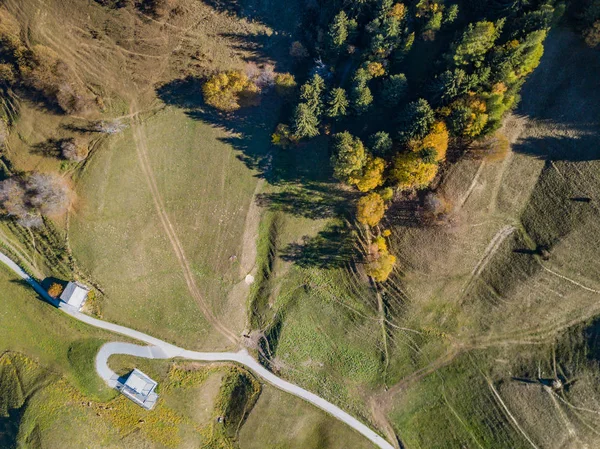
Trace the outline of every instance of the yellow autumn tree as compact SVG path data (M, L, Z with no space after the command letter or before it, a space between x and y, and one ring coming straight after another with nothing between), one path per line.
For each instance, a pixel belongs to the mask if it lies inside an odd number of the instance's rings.
M393 270L397 258L389 252L384 236L378 236L373 241L369 247L367 258L366 267L365 265L367 275L377 282L382 282L386 281Z
M384 181L383 173L385 169L385 162L382 158L374 157L368 154L366 162L361 171L350 176L349 181L350 184L356 185L359 191L363 192L367 192L376 188L382 185Z
M230 112L240 108L240 100L244 97L250 97L256 94L259 90L257 86L241 71L229 71L216 74L210 77L204 84L202 88L204 98L206 103L220 110Z
M445 159L448 147L449 133L446 125L442 120L434 123L429 134L428 134L421 140L410 141L409 146L412 151L417 152L430 148L436 150L436 161L442 161Z
M278 94L282 96L291 96L294 92L297 84L293 75L289 73L279 73L275 75L275 88Z
M434 163L425 162L418 153L410 152L408 153L400 153L394 158L392 168L390 171L390 178L402 189L421 189L427 187L436 176L438 169L438 165Z
M403 20L405 17L407 13L407 9L405 5L401 3L395 3L388 14L389 16L394 18L398 20Z
M357 220L361 223L370 226L375 226L380 222L384 215L385 211L385 203L379 194L373 192L360 198L357 204Z
M369 63L368 63L366 68L367 68L368 73L374 78L382 76L385 74L385 69L381 63L379 62L371 62Z

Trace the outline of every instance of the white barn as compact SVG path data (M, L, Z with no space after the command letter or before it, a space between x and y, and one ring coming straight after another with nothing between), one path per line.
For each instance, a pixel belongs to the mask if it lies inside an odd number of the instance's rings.
M84 304L87 299L90 289L86 286L77 282L69 282L67 286L64 290L60 296L60 300L80 311Z
M139 405L149 410L155 406L158 396L154 391L157 385L157 383L141 371L135 368L129 375L125 383L117 386L121 393Z

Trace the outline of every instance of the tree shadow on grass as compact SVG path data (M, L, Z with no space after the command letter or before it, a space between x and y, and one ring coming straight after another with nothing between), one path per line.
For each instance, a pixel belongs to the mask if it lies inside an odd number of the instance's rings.
M306 185L288 187L283 190L271 193L266 193L257 195L256 200L257 204L262 207L268 208L273 211L283 212L296 216L301 216L312 219L324 219L344 216L347 212L347 204L357 196L356 192L347 191L340 188L333 184L310 183Z
M540 121L542 127L555 128L558 126L565 129L565 133L568 133L572 135L537 137L533 136L517 141L512 147L513 151L520 153L529 155L540 159L558 161L588 161L600 159L600 123L577 124L573 123L559 123L549 120Z
M290 243L280 254L281 260L292 262L303 268L314 267L324 269L330 269L343 267L348 265L355 257L357 251L352 234L348 226L341 224L335 224L328 227L319 233L314 237L305 236L300 243Z
M32 153L48 157L59 158L61 157L61 146L62 140L60 139L51 138L39 143L32 146Z
M182 108L190 118L210 124L227 132L229 136L220 138L221 141L232 146L238 153L236 157L249 168L257 172L256 176L265 179L272 184L324 182L333 182L330 174L328 149L325 138L317 138L287 150L274 147L271 143L271 135L279 118L282 105L281 100L274 92L268 92L261 95L261 102L259 106L246 107L232 113L223 113L209 106L204 102L201 91L202 80L194 77L188 77L164 84L157 89L157 94L165 104Z

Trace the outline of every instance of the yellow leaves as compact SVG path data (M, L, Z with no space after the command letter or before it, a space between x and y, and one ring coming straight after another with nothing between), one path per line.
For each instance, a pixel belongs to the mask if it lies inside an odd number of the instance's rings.
M373 241L369 248L366 266L365 266L367 275L377 282L383 282L387 280L393 269L396 262L396 257L389 252L385 238L382 236L378 236Z
M384 215L386 207L381 196L373 192L360 198L357 204L357 220L361 223L370 226L375 226L380 222Z
M384 181L383 174L385 167L385 161L381 158L375 157L375 158L369 155L364 166L359 174L354 174L350 176L348 182L356 186L360 192L367 192L376 188L382 185Z
M583 34L584 34L585 42L589 47L594 48L600 45L600 20L596 20L589 28L585 30Z
M403 20L406 16L407 12L406 6L402 3L395 3L388 14L391 17L393 17L399 20Z
M297 141L289 125L283 124L281 123L277 125L275 132L271 136L271 141L273 145L279 146L286 149L291 145L297 143Z
M501 95L505 93L507 90L507 86L502 82L498 82L492 86L492 93L495 94Z
M371 62L367 64L367 70L371 76L375 78L378 77L383 76L385 73L385 69L381 63L379 62Z
M297 84L293 75L289 73L277 73L274 80L275 82L275 88L278 94L284 96L288 96L292 94Z
M396 182L401 189L421 189L427 187L436 176L438 169L438 164L428 163L422 160L418 153L411 152L398 154L394 159L392 168L390 172L391 179Z
M448 149L449 133L446 125L442 120L434 123L430 132L420 141L412 141L408 144L411 151L418 152L429 148L433 148L437 152L436 161L440 161L444 160Z
M205 82L202 88L203 93L206 103L218 109L229 112L236 110L240 108L240 100L243 96L247 99L259 91L258 87L252 82L248 78L242 71L226 71L214 75Z

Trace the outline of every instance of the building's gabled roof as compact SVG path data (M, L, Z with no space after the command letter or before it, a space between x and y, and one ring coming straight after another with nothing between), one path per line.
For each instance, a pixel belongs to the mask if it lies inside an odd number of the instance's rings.
M83 285L76 282L69 282L67 286L60 296L60 299L71 306L72 306L78 310L82 307L86 299L89 292L89 288Z

